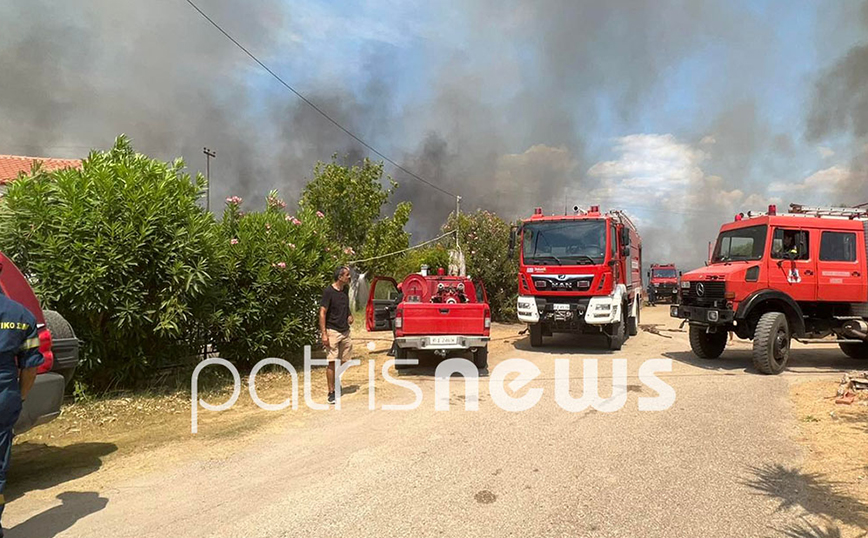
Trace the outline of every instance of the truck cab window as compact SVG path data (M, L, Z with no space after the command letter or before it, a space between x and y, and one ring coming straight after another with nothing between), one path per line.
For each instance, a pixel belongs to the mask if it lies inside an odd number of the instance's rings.
M821 237L820 256L820 261L839 261L852 262L856 261L856 234L844 232L823 232Z
M788 259L805 260L809 259L809 236L808 231L778 228L774 231L771 255L772 259Z

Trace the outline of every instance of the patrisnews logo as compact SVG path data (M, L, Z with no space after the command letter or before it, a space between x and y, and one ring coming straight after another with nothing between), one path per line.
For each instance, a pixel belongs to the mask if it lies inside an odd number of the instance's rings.
M599 394L598 358L582 358L582 395L577 398L571 394L571 360L566 358L554 359L554 399L558 406L569 413L581 412L590 408L607 414L624 408L628 398L628 359L605 359L612 364L612 375L602 377L611 383L611 397L603 398ZM241 390L241 376L233 364L222 358L210 358L199 362L191 377L191 433L198 432L198 406L210 411L224 411L230 409L238 400ZM542 399L546 389L528 386L541 374L539 367L530 360L514 358L497 363L487 380L491 399L500 409L510 412L526 411L536 406ZM257 363L248 376L249 394L256 405L265 411L281 411L291 406L294 411L299 408L298 375L294 367L284 359L270 358ZM479 411L479 372L473 362L463 358L449 358L439 363L435 370L434 411L449 411L454 408L450 403L451 385L456 373L463 378L464 411ZM389 372L395 365L418 366L417 359L391 359L382 364L381 373L383 381L407 390L415 396L414 402L406 404L383 404L378 407L376 397L377 366L375 360L368 360L368 410L407 411L416 409L422 404L424 396L422 389L410 380L396 378ZM674 389L655 374L672 371L672 359L657 358L644 361L638 369L639 380L658 395L640 396L637 403L639 411L665 411L674 404L676 397ZM198 397L198 378L201 371L211 365L223 366L231 372L234 382L233 394L225 403L213 405ZM292 389L291 396L281 403L272 404L261 401L256 388L256 377L260 370L267 365L278 365L290 373ZM326 359L312 360L310 346L304 346L304 400L307 407L316 410L340 409L340 382L336 387L336 401L334 405L325 404L314 401L311 388L311 375L313 366L328 366ZM350 367L362 365L359 360L352 360L337 366L336 372L337 380ZM516 396L518 392L526 388L524 395Z

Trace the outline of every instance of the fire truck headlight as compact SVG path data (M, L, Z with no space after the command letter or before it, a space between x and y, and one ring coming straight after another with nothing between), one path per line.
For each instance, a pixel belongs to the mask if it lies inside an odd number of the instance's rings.
M719 312L715 310L711 310L707 312L707 320L711 322L715 322L719 320Z
M689 289L690 285L690 282L688 281L682 281L681 284L681 288L684 289Z
M611 310L612 306L611 304L600 303L595 306L595 309L599 311L600 310Z

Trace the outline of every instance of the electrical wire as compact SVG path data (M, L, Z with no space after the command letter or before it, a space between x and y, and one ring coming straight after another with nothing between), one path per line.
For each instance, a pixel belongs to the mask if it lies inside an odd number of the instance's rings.
M350 261L346 264L353 264L376 260L405 253L411 250L413 250L453 235L457 233L457 231L452 231L430 240L418 244L399 251L364 259Z
M203 11L191 0L186 0L199 14L274 78L309 106L342 131L366 148L412 178L442 193L455 198L457 195L423 178L402 166L373 147L338 122L285 81L271 69L234 38Z

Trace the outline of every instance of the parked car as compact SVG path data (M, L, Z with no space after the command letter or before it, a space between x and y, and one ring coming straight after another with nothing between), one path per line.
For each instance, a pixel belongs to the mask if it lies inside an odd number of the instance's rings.
M0 274L0 292L29 309L36 318L41 338L49 338L51 343L51 351L39 369L37 377L14 429L16 434L22 433L36 426L47 423L59 416L66 386L72 379L79 360L79 343L70 324L56 311L42 309L38 300L26 278L10 259L0 252L0 263L2 267Z

